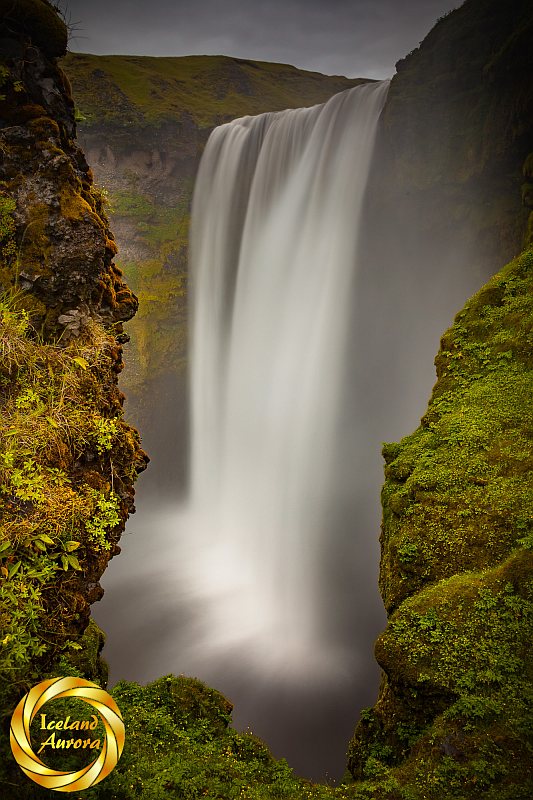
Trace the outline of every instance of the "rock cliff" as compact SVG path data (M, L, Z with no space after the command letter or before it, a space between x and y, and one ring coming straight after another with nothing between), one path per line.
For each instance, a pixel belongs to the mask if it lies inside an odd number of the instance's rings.
M436 362L438 379L428 408L417 431L399 443L384 445L385 469L380 587L389 618L388 626L376 643L376 657L384 673L376 707L364 712L350 747L349 764L355 778L373 780L380 790L375 797L397 796L392 790L412 786L412 793L398 796L437 798L448 797L526 798L530 796L532 661L528 643L533 632L533 566L530 513L533 491L531 426L533 383L530 336L533 322L533 254L530 249L497 274L459 313L452 328L444 335Z
M461 7L440 19L418 48L398 62L384 111L371 182L370 215L391 220L391 236L399 243L412 228L411 253L418 247L426 256L426 272L434 270L443 250L464 253L464 267L486 279L517 253L522 246L526 213L515 187L521 183L524 162L533 142L533 92L530 78L533 67L530 44L532 33L532 16L530 0L519 0L511 5L491 0L467 0Z
M119 551L118 542L128 516L133 510L133 482L146 461L137 433L122 418L123 397L116 384L122 365L123 322L134 314L138 303L113 262L116 249L102 201L84 156L75 141L74 106L67 79L56 64L67 45L67 29L51 4L42 0L11 0L0 3L0 337L2 345L0 365L0 401L3 428L0 443L0 589L2 754L7 750L5 710L40 677L77 649L89 621L89 605L101 596L99 580L111 556ZM2 756L2 770L15 764ZM7 776L2 792L6 797L11 780Z
M349 749L351 774L378 797L447 798L525 798L531 796L531 657L527 642L532 634L531 509L532 492L531 399L532 252L528 250L511 262L470 300L443 337L437 359L437 382L419 429L399 443L384 445L385 471L380 588L390 621L376 644L376 657L384 672L377 704L363 713ZM394 258L408 270L410 254L415 254L419 281L447 266L486 275L531 243L529 179L533 131L530 40L533 22L531 3L518 2L511 7L489 0L470 0L439 22L417 50L399 63L384 114L370 200L371 213L393 220L393 234L375 245L378 258ZM405 247L399 230L415 221L415 233Z

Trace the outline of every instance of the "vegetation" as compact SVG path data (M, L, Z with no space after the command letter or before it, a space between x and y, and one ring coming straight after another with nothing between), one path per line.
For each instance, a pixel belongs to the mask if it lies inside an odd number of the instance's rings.
M110 551L116 540L115 531L124 517L124 509L112 487L115 476L125 470L134 478L135 460L127 461L136 450L131 431L121 420L120 412L107 406L105 391L106 376L114 360L115 340L95 324L88 326L80 337L62 348L57 344L41 343L30 326L28 313L18 308L19 295L0 300L0 402L3 424L0 448L0 569L3 579L0 588L1 627L0 670L7 679L0 692L0 707L39 675L39 665L67 646L73 634L72 621L79 618L82 575L95 572L92 562L101 560L102 551ZM108 461L111 451L116 462L113 468ZM50 599L56 609L51 615Z
M381 586L387 608L394 609L408 595L425 584L467 570L485 568L505 558L519 541L533 534L533 484L531 477L533 458L531 418L533 409L533 379L530 334L533 316L531 252L499 273L459 314L453 328L444 336L437 362L439 379L421 427L398 446L384 446L387 480L383 492L385 515L384 551L386 558L381 577ZM406 551L412 556L406 565Z
M131 341L128 350L129 369L123 377L123 389L141 414L146 400L150 404L150 393L145 391L158 377L172 369L184 368L187 333L187 313L186 309L188 237L190 216L189 201L193 186L185 185L182 200L170 206L159 204L146 195L123 190L112 194L112 217L119 224L127 226L135 238L139 258L123 261L121 265L128 277L128 283L140 300L139 310L129 326Z
M529 250L508 265L468 302L442 340L436 362L438 379L427 411L418 430L397 444L385 444L386 480L383 490L384 512L380 587L390 616L388 627L376 644L376 656L386 675L375 708L364 713L351 746L350 763L355 777L364 778L377 770L390 775L402 788L375 796L431 800L486 797L500 800L530 797L533 787L530 766L533 753L533 665L529 643L533 634L533 427L533 361L531 343L533 324L533 250Z
M324 101L334 94L357 84L360 80L303 71L289 65L250 61L222 56L155 57L139 56L100 56L72 53L65 58L64 67L73 85L74 94L81 112L86 117L85 128L105 123L112 124L161 125L170 120L187 120L203 128L240 116L316 104ZM98 75L97 82L92 77L96 70Z
M166 676L145 687L121 681L112 692L124 715L128 735L123 756L117 768L101 787L90 790L97 798L129 800L142 796L154 800L170 798L207 798L214 800L285 798L292 800L303 800L309 798L346 797L346 790L312 785L295 777L286 762L274 760L264 743L250 733L239 733L230 726L231 705L222 695L193 678Z
M43 0L0 1L3 52L0 67L2 181L0 191L0 453L0 795L18 798L21 774L9 753L9 718L19 697L51 671L60 675L64 665L76 662L87 649L95 662L92 675L98 682L105 683L105 667L97 657L102 637L89 622L89 605L102 595L98 582L111 556L118 551L117 542L133 503L133 481L146 462L137 433L124 422L117 376L122 368L122 322L133 315L137 303L112 262L116 250L91 173L74 141L74 109L65 78L54 61L66 48L67 30L51 4ZM23 777L31 795L34 786Z

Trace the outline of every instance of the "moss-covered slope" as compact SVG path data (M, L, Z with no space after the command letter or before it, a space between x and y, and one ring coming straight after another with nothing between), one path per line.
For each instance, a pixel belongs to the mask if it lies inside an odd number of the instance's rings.
M377 705L363 715L350 748L350 769L356 778L385 775L391 788L396 783L401 794L380 790L375 797L460 798L530 798L533 788L530 766L533 755L533 662L530 645L533 628L533 313L533 253L531 249L512 262L468 302L444 337L436 362L438 379L420 428L398 444L385 444L386 482L383 491L382 555L380 585L389 617L388 627L376 644L376 656L384 674Z
M71 81L85 131L115 123L122 127L162 126L165 122L179 122L210 130L216 125L244 115L311 105L325 101L334 94L357 84L360 80L300 70L290 65L246 60L222 56L155 57L141 56L104 56L70 53L64 61L64 67Z

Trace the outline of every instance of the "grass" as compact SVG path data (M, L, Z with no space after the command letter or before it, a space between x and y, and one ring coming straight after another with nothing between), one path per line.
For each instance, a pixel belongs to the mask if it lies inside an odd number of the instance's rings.
M185 122L187 117L200 127L208 127L239 116L315 104L326 100L334 94L357 84L361 80L304 71L289 65L248 61L221 56L156 57L138 56L96 56L70 52L62 64L72 83L74 95L86 128L106 122L124 124L125 120L142 125L159 125L169 120ZM97 79L93 78L95 70L99 70Z
M110 403L107 381L116 359L116 340L95 323L87 327L79 338L65 347L40 341L31 327L28 314L19 308L20 294L0 300L0 402L3 424L0 452L0 569L3 579L0 589L1 626L0 669L7 680L0 693L0 707L6 707L8 699L39 675L40 657L50 660L75 634L85 602L80 603L80 583L76 576L93 574L97 563L103 570L127 510L115 491L124 479L133 480L137 469L137 439L121 417L121 411Z

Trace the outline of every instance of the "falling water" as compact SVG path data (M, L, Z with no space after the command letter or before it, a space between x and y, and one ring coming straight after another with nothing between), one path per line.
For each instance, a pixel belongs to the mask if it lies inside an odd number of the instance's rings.
M190 588L205 599L205 640L213 650L243 646L265 670L269 664L290 674L327 670L332 662L341 667L340 653L327 648L327 622L323 613L324 593L322 564L330 539L337 485L343 478L336 450L340 435L339 422L344 395L351 301L358 268L359 224L378 120L389 82L365 84L339 94L323 105L239 119L215 129L208 141L197 178L192 213L192 268L193 311L191 369L192 399L191 481L187 523L194 553L185 555ZM363 542L352 541L348 556L355 560Z

